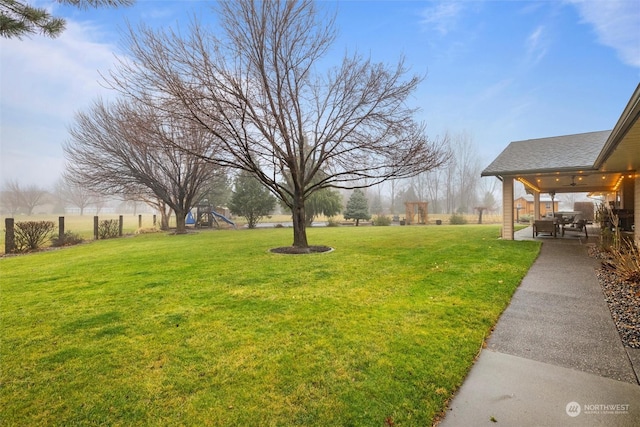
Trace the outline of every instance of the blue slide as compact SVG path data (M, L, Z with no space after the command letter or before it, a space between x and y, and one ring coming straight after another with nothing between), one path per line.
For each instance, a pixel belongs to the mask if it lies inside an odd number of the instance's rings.
M187 215L186 217L185 224L188 225L195 225L196 223L194 216L191 210L190 210Z
M235 228L233 229L237 229L237 227L235 223L229 219L222 215L214 211L211 211L211 214L215 217L213 218L218 218L231 225Z

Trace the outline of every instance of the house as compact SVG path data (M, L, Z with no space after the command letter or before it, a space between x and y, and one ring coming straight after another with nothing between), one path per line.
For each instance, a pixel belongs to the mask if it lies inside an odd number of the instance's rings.
M553 198L558 193L588 192L600 194L608 205L628 213L628 228L634 232L635 241L640 245L640 233L636 225L640 223L640 118L640 83L636 88L614 127L610 130L511 142L499 156L482 172L481 176L495 176L502 181L503 211L502 239L514 239L514 214L516 210L514 198L514 181L520 181L533 198L533 214L536 219L542 216L541 194L546 194Z
M533 197L529 196L530 197L520 197L514 200L515 217L516 221L522 216L529 216L533 217L535 212ZM551 197L541 197L539 202L540 204L540 215L541 217L552 215L553 212L559 212L559 202L551 199Z

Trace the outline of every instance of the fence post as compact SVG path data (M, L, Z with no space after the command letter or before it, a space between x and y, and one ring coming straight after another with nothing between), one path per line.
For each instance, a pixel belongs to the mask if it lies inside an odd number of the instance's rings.
M59 231L58 241L60 246L64 245L65 233L65 227L64 216L60 216L59 219L59 223L58 227Z
M5 218L5 254L13 253L15 249L15 241L14 218Z
M119 237L122 237L123 235L123 215L119 215Z
M138 215L138 228L142 228L142 215L140 215L142 214Z
M94 239L97 240L98 240L99 236L98 225L99 223L98 216L94 216Z

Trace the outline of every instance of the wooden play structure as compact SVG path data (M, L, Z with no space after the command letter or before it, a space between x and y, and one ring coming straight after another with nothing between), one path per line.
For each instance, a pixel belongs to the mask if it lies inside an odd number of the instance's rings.
M186 225L193 225L197 228L208 227L213 227L214 225L218 228L221 228L220 220L230 225L235 229L237 229L236 224L231 220L219 212L224 212L226 215L226 209L217 208L207 205L199 205L188 213L186 220Z
M428 224L428 202L414 201L416 202L405 202L405 217L406 225L417 224Z

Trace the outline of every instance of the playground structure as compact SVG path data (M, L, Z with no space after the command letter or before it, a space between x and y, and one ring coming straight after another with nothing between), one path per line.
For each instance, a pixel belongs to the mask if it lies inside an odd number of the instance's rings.
M405 217L406 225L417 224L428 224L428 202L414 201L416 202L405 202ZM416 218L417 216L417 220L413 220Z
M221 228L221 221L231 226L235 229L237 229L237 225L227 217L216 211L216 209L221 210L212 206L204 205L200 205L195 208L195 216L194 213L194 208L189 212L186 219L186 224L195 226L196 228L207 227L213 227L214 225L218 228Z

